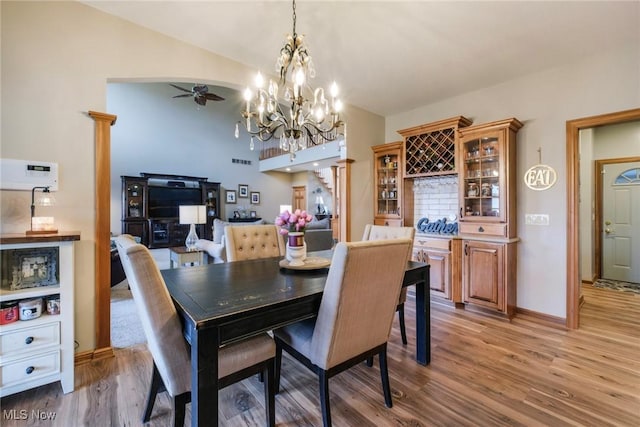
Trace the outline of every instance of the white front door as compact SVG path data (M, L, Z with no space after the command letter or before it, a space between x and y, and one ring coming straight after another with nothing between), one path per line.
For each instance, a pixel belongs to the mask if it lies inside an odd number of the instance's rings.
M627 163L604 164L602 176L603 199L602 236L603 247L602 256L602 277L606 279L640 283L640 162L631 162Z

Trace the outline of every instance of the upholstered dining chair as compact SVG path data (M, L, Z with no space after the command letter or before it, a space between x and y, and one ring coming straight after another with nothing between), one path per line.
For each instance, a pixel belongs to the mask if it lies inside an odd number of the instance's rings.
M191 399L191 374L190 351L188 344L183 337L181 324L175 307L159 270L149 250L144 246L135 242L130 235L120 235L115 240L147 341L147 345L153 359L153 374L145 411L143 415L143 422L148 422L158 393L166 390L172 398L174 409L174 426L180 427L184 424L186 405ZM260 374L265 377L264 386L266 415L269 426L275 426L275 411L274 367L275 343L266 333L258 336L222 347L219 352L218 371L220 389L255 374Z
M399 227L383 226L366 224L362 239L364 241L386 239L410 239L413 241L415 234L415 229L412 227ZM404 311L404 304L406 301L407 289L405 286L401 291L396 310L398 312L402 343L407 346L407 340ZM407 260L408 262L411 258L411 252L409 252Z
M226 249L226 256L228 262L273 257L284 256L286 251L284 241L282 237L279 233L279 228L273 224L267 225L233 226L225 226L224 230Z
M331 426L329 394L329 378L377 354L379 358L383 392L386 406L393 407L387 368L387 344L406 266L406 261L412 246L410 238L360 242L340 242L335 247L317 317L299 322L274 330L276 353L275 388L279 390L282 350L286 351L317 375L319 380L320 399L324 426Z

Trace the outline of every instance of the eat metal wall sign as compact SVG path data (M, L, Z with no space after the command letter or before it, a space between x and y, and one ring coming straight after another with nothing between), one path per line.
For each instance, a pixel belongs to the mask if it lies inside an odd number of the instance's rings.
M544 164L539 164L531 167L524 175L524 183L531 189L537 191L547 190L554 185L557 179L557 173L552 167Z

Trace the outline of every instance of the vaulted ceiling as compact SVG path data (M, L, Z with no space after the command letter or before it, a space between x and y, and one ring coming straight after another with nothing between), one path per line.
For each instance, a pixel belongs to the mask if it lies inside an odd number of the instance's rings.
M297 0L297 33L304 34L317 70L316 87L335 80L340 84L343 101L384 116L392 115L443 99L497 84L528 74L579 60L583 57L600 54L623 45L640 46L640 2L636 1L368 1L319 1ZM276 58L287 34L292 31L292 9L290 1L85 1L81 2L135 23L267 72L273 72Z

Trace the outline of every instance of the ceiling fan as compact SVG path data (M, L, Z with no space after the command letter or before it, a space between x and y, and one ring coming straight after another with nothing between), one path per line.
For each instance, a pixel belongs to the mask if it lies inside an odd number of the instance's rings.
M195 84L191 90L186 89L181 87L174 84L168 83L173 87L187 93L173 96L173 98L176 98L193 96L195 102L200 105L205 106L207 100L216 101L220 101L224 100L224 98L212 93L208 93L208 86L201 84Z

